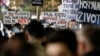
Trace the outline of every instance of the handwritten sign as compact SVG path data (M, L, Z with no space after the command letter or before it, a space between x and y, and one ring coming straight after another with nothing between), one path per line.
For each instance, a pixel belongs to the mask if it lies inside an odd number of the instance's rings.
M62 4L58 7L59 12L63 12L67 14L66 18L67 17L66 19L73 20L73 19L76 20L78 15L79 5L79 0L62 0ZM73 15L74 15L74 16L73 17Z
M25 21L29 20L30 16L30 12L26 11L21 11L23 12L17 11L19 12L13 11L8 11L3 13L3 17L4 19L3 20L4 24L13 24L18 23L27 24L29 22L26 22L22 23L24 22L19 22L19 20L23 21L21 20L27 20Z
M66 13L54 12L41 12L41 15L44 21L45 19L46 23L47 24L54 23L59 26L63 26L66 27L66 18L67 14Z

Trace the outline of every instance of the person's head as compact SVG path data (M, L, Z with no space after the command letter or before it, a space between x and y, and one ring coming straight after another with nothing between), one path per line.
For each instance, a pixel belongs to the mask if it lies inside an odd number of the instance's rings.
M87 55L85 56L90 56L88 55L92 56L90 55L94 53L90 53L92 52L96 52L95 51L99 52L100 50L100 43L99 45L100 41L100 29L96 28L90 29L90 28L86 31L90 31L87 33L85 31L85 36L87 37L85 37L87 41L85 45L86 45L86 48L84 52L86 53L83 53ZM94 55L94 56L95 56L96 55Z
M18 23L17 23L13 26L12 30L14 33L18 33L21 32L21 25Z
M43 44L44 48L45 46L46 54L48 56L76 56L77 50L77 42L75 33L71 31L66 29L67 30L60 30L56 32L50 36L48 36L48 37Z
M21 28L21 24L17 23L13 25L15 26L13 27L18 27L20 29Z
M82 28L78 31L78 44L79 42L78 47L78 51L79 55L82 55L86 53L91 51L93 48L93 46L90 41L91 37L94 35L95 31L95 29L92 24L88 23L83 23L83 24Z
M9 30L13 29L12 28L12 25L5 24L4 26Z
M5 51L4 56L33 56L33 55L34 53L34 56L36 51L34 46L30 44L26 41L26 38L25 38L23 33L17 33L13 36L11 37L13 38L10 38L6 47ZM33 49L34 49L34 50L33 51Z
M72 21L69 21L68 26L68 28L72 30L77 24L78 23L74 20L70 20Z
M55 32L57 31L53 28L49 27L48 27L44 29L44 40L42 41L45 41L47 37L51 35Z
M44 34L46 36L47 36L56 31L54 28L48 27L46 29L45 27Z
M26 42L26 40L23 33L17 33L9 39L7 46L7 48L14 52L18 52L21 48Z
M31 41L32 40L33 42L33 39L39 40L37 39L42 39L44 35L44 28L42 24L38 21L36 20L32 20L25 28L24 33L25 31L25 35L27 35L29 41Z

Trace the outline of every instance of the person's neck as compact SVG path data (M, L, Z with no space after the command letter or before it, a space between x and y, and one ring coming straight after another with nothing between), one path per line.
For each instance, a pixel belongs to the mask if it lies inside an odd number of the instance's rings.
M29 37L29 38L28 42L33 44L34 43L41 43L42 42L41 39L37 39L33 37Z

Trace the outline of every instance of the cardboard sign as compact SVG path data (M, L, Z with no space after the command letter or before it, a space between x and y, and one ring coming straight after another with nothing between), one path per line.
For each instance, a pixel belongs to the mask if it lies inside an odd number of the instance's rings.
M30 12L26 11L21 11L23 12L19 11L17 12L15 11L6 11L8 12L4 12L3 15L3 20L4 24L15 24L16 23L27 24L29 22L23 22L23 20L27 21L28 20L29 21L30 16ZM22 21L19 21L20 20Z

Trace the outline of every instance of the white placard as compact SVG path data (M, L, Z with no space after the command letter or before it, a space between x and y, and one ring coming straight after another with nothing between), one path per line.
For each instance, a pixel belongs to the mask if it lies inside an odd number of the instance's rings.
M27 11L18 11L17 13L16 11L7 11L7 12L3 12L3 22L4 22L4 24L15 24L15 23L21 23L21 21L22 21L22 24L26 24L27 22L23 22L23 21L26 21L27 18L29 20L30 17L30 12ZM24 19L22 20L22 19ZM20 20L21 19L21 20Z
M72 19L76 20L78 15L79 5L79 0L62 0L62 4L58 6L58 10L59 12L63 12L67 14L67 16L66 16L68 20L74 20Z
M67 14L66 13L54 12L41 12L41 16L45 21L46 19L46 24L54 23L55 24L61 26L65 26L66 28L66 21L67 23L66 18Z

